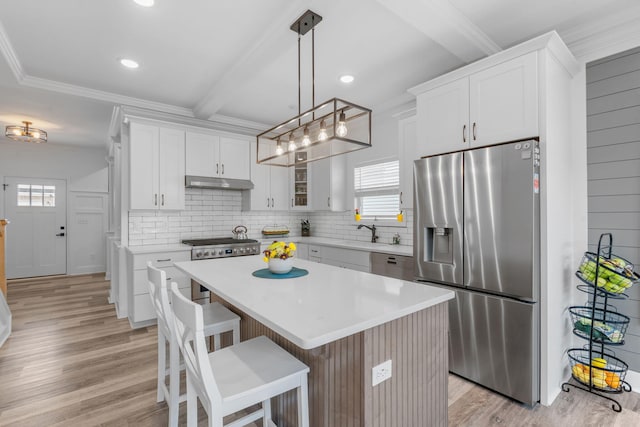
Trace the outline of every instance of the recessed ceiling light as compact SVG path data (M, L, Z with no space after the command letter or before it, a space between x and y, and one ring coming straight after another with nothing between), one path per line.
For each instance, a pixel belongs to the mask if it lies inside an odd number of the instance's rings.
M350 83L354 81L354 76L350 75L343 75L340 77L340 81L344 83Z
M139 5L145 7L152 7L154 4L154 0L133 0Z
M138 68L139 66L138 62L135 61L131 59L122 58L124 59L120 59L119 61L124 67L132 69Z

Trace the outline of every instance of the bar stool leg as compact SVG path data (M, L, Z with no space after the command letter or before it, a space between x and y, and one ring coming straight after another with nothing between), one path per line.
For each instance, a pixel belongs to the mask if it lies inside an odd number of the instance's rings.
M189 378L187 374L187 427L197 427L198 422L197 403L197 394L195 389ZM209 414L209 419L215 418L210 415Z
M301 386L297 388L298 421L299 426L304 427L309 427L309 419L308 396L308 387L307 376L305 375L302 379Z
M158 364L157 387L157 402L162 402L164 399L164 389L166 370L166 339L158 327L158 336L157 340L158 350Z
M168 401L169 407L169 427L178 427L180 389L180 357L179 348L177 342L172 342L170 345L170 372L169 397Z

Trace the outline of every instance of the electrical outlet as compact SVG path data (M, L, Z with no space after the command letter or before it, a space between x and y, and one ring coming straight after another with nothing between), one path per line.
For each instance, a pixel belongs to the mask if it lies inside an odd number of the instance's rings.
M392 360L388 360L372 368L372 386L375 386L380 383L392 377Z

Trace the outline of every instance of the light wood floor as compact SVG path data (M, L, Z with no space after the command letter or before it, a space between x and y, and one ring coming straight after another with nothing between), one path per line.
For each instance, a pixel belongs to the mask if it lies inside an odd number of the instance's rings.
M127 320L116 320L114 308L107 301L109 283L103 280L103 274L10 281L8 301L13 315L13 333L0 350L0 426L166 426L167 410L165 404L156 404L156 327L132 330ZM623 407L622 414L614 413L606 401L574 389L567 393L561 393L552 406L528 408L452 375L449 382L449 422L454 426L640 426L640 394L632 393L617 396ZM184 404L181 410L181 425L186 423ZM207 424L203 413L199 425Z

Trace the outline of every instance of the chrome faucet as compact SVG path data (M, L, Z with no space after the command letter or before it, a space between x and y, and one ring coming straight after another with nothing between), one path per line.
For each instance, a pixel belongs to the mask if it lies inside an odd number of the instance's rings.
M379 236L376 235L376 228L374 224L371 225L373 226L368 226L363 224L359 224L361 225L358 225L357 229L362 229L360 228L364 227L370 230L371 230L372 233L371 242L374 243L376 242Z

